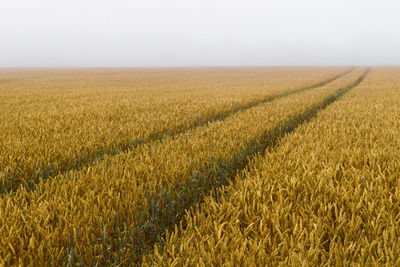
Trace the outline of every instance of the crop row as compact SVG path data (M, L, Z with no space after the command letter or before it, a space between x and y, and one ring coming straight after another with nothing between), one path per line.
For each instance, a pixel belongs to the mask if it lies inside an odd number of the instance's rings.
M222 121L213 122L173 137L167 137L159 141L151 142L115 156L106 156L103 161L80 170L72 171L38 183L36 190L28 191L22 188L0 201L1 224L0 256L5 264L20 262L26 264L33 262L40 264L58 264L62 263L90 265L94 264L129 263L137 262L143 253L161 238L166 229L178 222L186 209L199 202L205 194L222 185L239 170L245 166L251 156L273 143L281 136L323 108L341 94L360 81L365 69L360 68L327 85L260 105L237 113Z
M185 216L185 224L175 226L175 230L167 234L165 244L156 246L155 253L145 258L146 264L177 266L317 266L400 266L400 149L400 136L398 132L400 125L400 73L398 68L380 68L373 69L368 77L345 97L320 113L316 119L302 126L282 140L276 148L255 159L248 170L244 172L232 183L222 189L212 197L206 197L204 203Z
M215 72L197 71L164 73L160 71L134 72L111 74L103 73L80 76L75 73L37 73L31 77L18 77L0 75L4 81L0 86L0 189L3 193L17 189L22 183L27 189L33 188L38 181L75 168L80 168L102 158L106 154L115 154L142 143L182 132L194 127L203 125L210 121L222 119L237 111L251 107L292 91L326 82L344 72L345 68L327 68L316 72L306 68L283 72L275 69L262 69L248 73L236 73L232 70L221 70Z

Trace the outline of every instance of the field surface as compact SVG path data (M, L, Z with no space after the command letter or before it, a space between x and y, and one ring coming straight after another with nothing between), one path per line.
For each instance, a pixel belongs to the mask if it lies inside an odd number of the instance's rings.
M318 266L322 265L355 266L400 265L400 134L400 67L270 67L266 68L71 69L0 69L0 266L213 266Z

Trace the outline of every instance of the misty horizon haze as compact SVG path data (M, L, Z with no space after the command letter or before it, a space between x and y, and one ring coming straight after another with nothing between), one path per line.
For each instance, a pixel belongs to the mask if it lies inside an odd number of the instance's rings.
M351 1L337 0L319 1L315 0L295 1L260 1L256 0L242 1L194 1L172 0L167 2L159 0L137 1L117 0L61 1L41 0L36 1L20 0L4 0L0 5L0 68L25 67L169 67L222 66L281 66L330 65L400 65L400 53L396 52L400 44L400 37L398 33L400 4L395 1Z

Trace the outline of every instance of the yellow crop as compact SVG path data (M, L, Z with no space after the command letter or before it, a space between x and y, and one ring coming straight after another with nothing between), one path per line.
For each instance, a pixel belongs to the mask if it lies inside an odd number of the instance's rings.
M400 128L400 73L398 68L381 67L374 68L362 83L353 89L340 100L318 114L317 118L301 126L291 134L280 140L275 147L256 157L245 171L236 177L235 181L222 188L212 197L206 197L203 204L187 213L185 220L166 236L163 246L157 245L154 253L145 257L144 264L176 266L343 266L400 266L400 179L400 137L398 133Z
M333 78L349 69L344 67L334 68L309 68L191 69L175 69L167 70L147 69L124 69L74 70L0 71L0 170L1 180L0 193L6 193L17 189L21 184L31 190L39 180L48 178L69 170L81 168L102 159L105 154L113 155L149 141L153 141L168 135L179 134L191 128L224 118L238 110L245 109L291 91L320 84Z
M76 265L111 264L135 264L154 244L161 241L162 234L179 222L186 210L202 200L204 196L224 184L248 163L249 158L275 144L280 137L291 131L301 123L307 121L324 108L361 81L366 73L367 68L356 68L351 72L323 86L295 93L239 111L221 120L213 121L178 134L151 141L114 155L105 155L103 160L83 168L61 173L49 179L39 181L34 189L19 188L11 194L5 195L0 201L0 257L4 265L17 264L55 265L68 264Z

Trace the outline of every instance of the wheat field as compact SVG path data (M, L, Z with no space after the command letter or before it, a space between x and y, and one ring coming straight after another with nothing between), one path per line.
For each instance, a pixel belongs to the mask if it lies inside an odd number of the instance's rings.
M255 67L249 68L46 69L2 69L0 75L0 266L9 266L320 266L400 266L400 191L398 186L400 171L400 67Z

